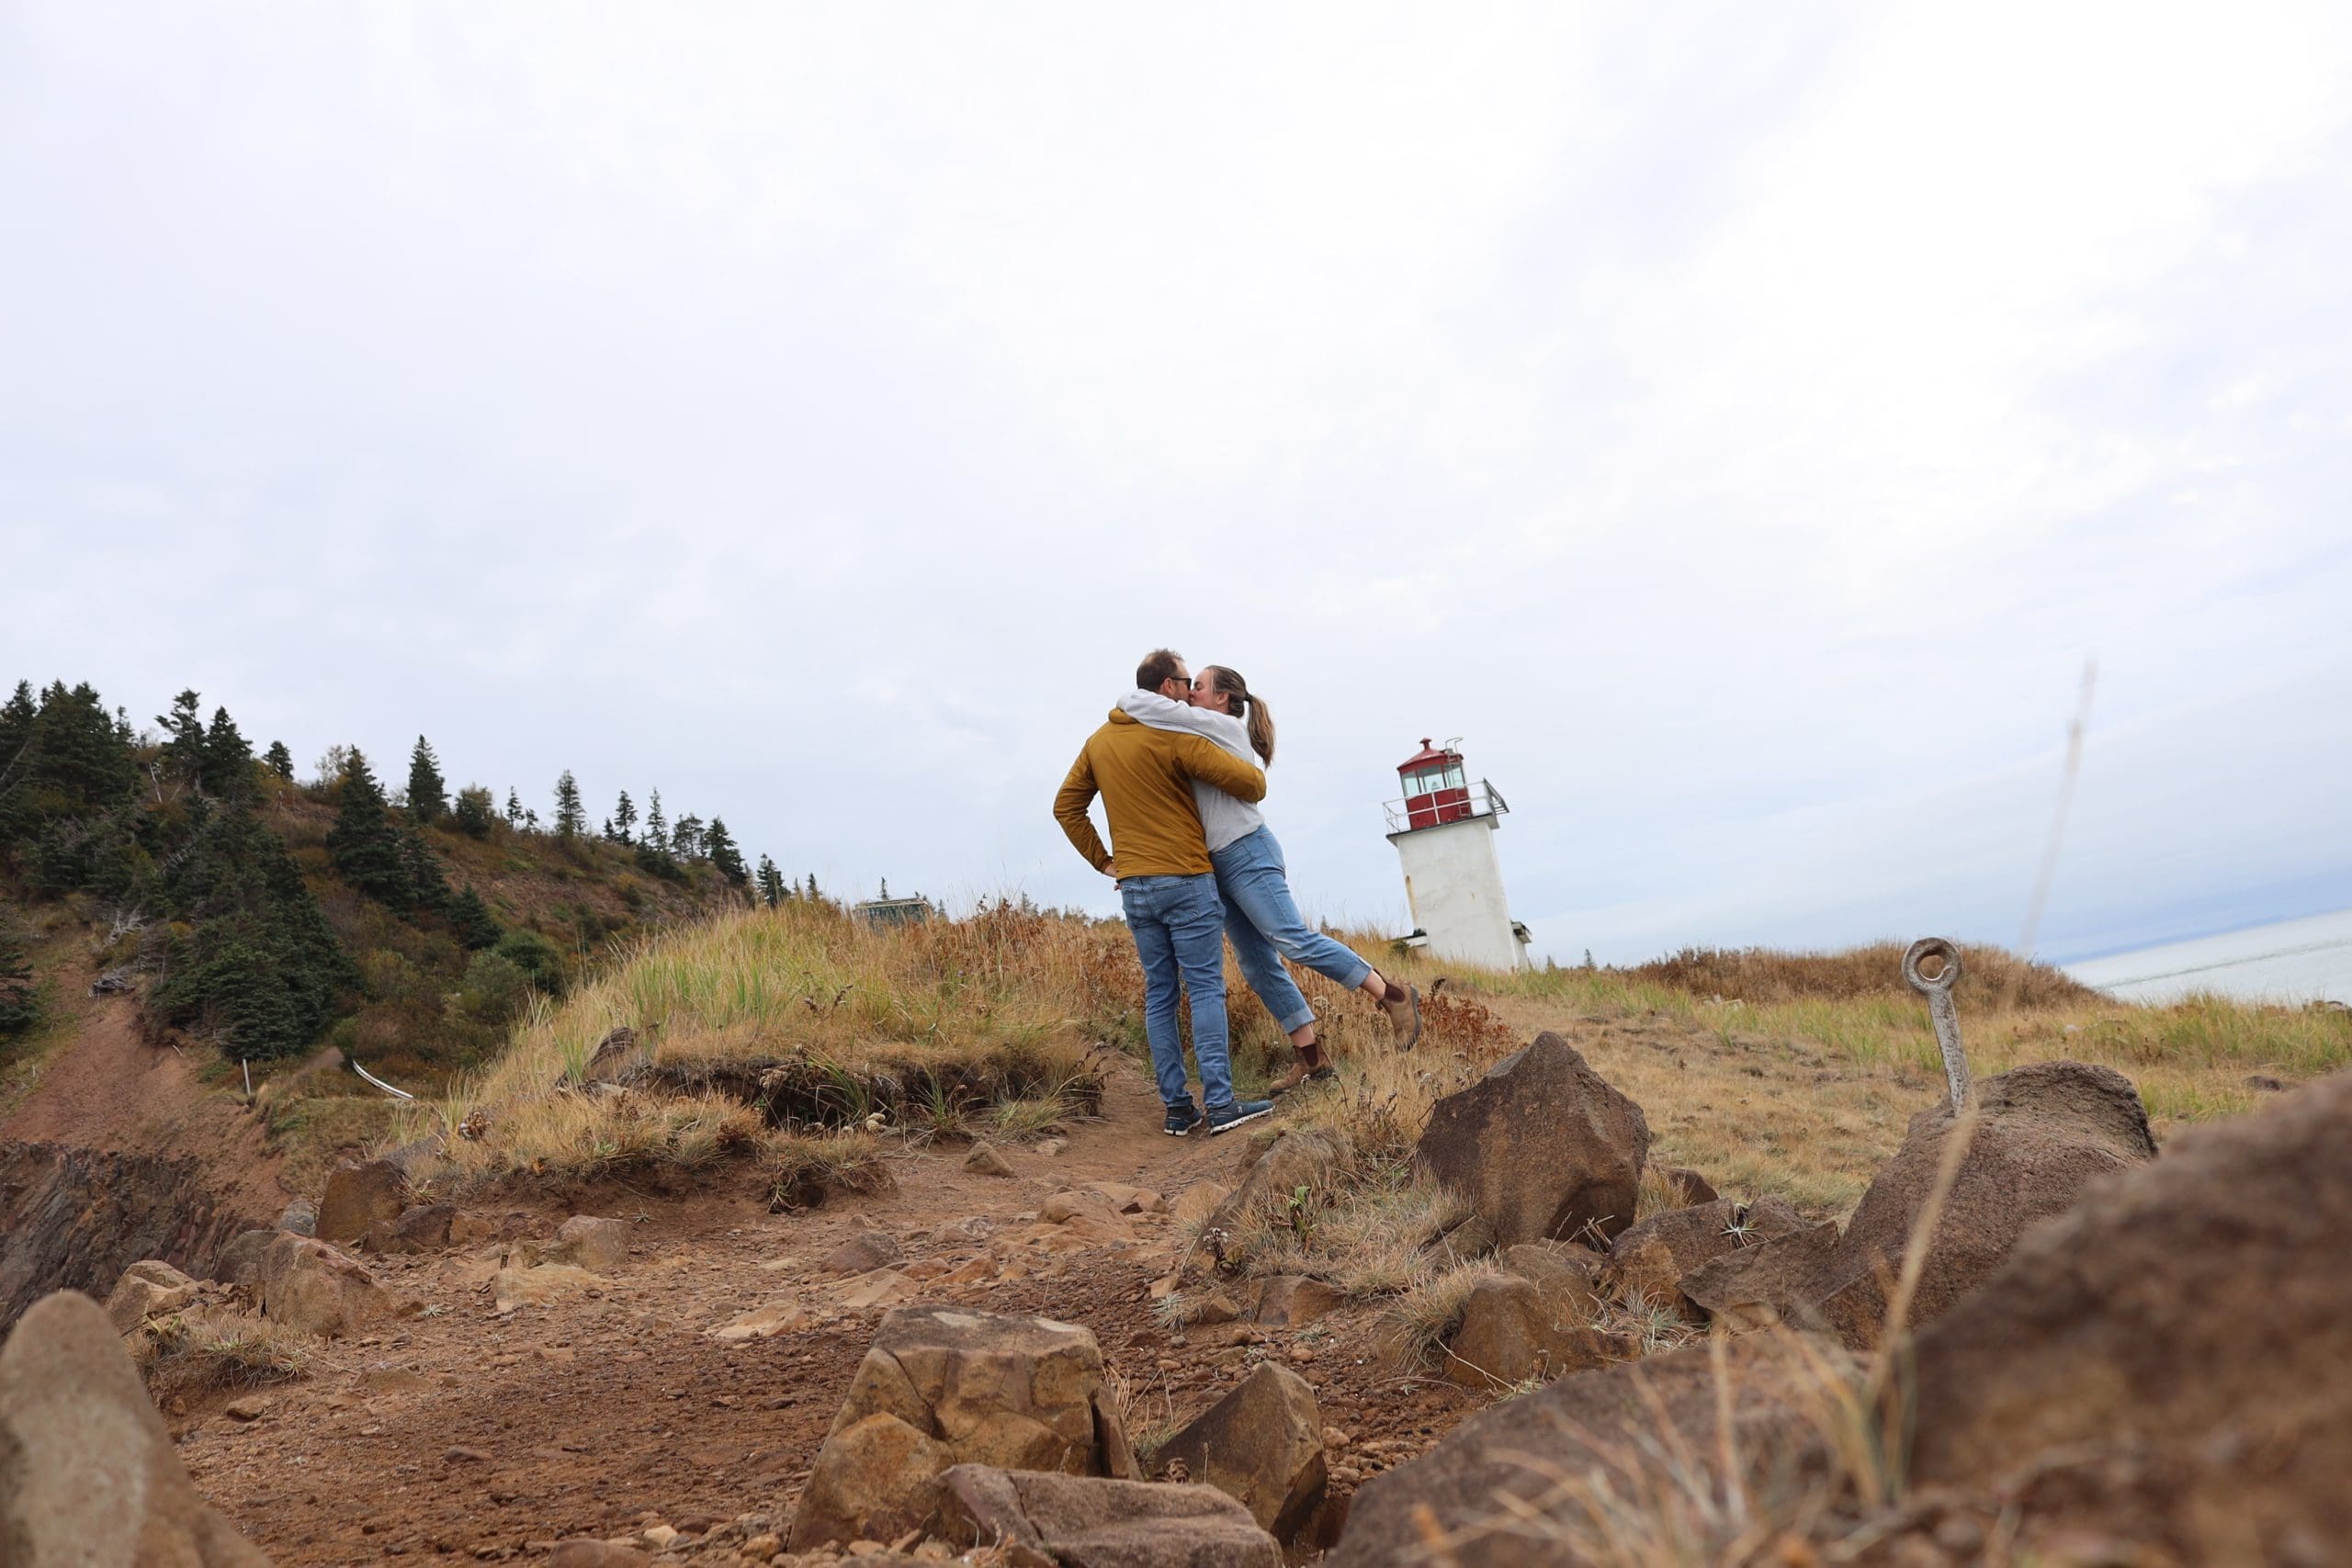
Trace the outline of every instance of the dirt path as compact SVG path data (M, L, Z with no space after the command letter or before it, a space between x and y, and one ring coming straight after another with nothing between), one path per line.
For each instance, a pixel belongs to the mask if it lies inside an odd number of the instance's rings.
M1175 1196L1196 1181L1227 1178L1246 1155L1243 1136L1169 1140L1148 1080L1123 1063L1111 1082L1102 1121L1078 1125L1059 1156L1010 1147L1012 1179L967 1173L961 1147L910 1153L894 1162L896 1191L775 1216L749 1188L667 1201L616 1189L598 1209L636 1224L631 1260L604 1290L497 1315L487 1290L494 1247L378 1263L380 1276L421 1308L377 1336L322 1348L303 1382L277 1391L260 1420L230 1419L224 1395L171 1414L197 1483L281 1564L372 1562L386 1557L503 1559L570 1536L626 1534L656 1518L678 1528L759 1514L781 1528L887 1302L863 1301L886 1278L833 1279L818 1262L853 1231L885 1229L905 1247L906 1298L1048 1315L1090 1325L1134 1395L1132 1420L1145 1433L1197 1414L1268 1355L1282 1356L1321 1389L1325 1421L1363 1440L1385 1436L1402 1459L1455 1423L1471 1403L1451 1388L1389 1380L1373 1358L1369 1313L1352 1308L1272 1343L1236 1347L1155 1325L1148 1287L1175 1263L1174 1220L1147 1213L1090 1235L1034 1220L1046 1196L1091 1181L1115 1181ZM780 1295L809 1306L818 1320L797 1332L729 1345L706 1331ZM533 1216L542 1234L561 1213Z
M185 1055L171 1047L148 1044L140 1032L135 1006L127 997L96 998L85 1004L74 1038L51 1055L34 1089L0 1123L0 1142L46 1143L164 1158L194 1157L202 1163L205 1185L223 1208L265 1218L275 1214L289 1196L277 1179L281 1160L269 1149L265 1128L232 1097L204 1085Z

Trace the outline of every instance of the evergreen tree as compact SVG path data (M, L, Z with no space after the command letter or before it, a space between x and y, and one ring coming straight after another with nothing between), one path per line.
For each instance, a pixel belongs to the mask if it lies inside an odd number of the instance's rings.
M806 874L805 897L812 903L821 901L821 896L817 880L812 872Z
M580 791L571 773L566 769L560 776L556 785L556 807L555 826L558 838L568 840L580 837L585 827L584 810Z
M673 855L682 860L702 859L706 852L703 823L698 817L690 814L678 818L672 830L670 847Z
M779 870L770 856L763 853L760 858L757 874L757 886L760 897L769 908L776 908L789 895Z
M645 818L645 836L657 849L666 851L669 844L669 828L662 808L659 789L651 791Z
M523 827L526 813L516 790L511 785L504 810L504 815L510 828L519 831Z
M212 1031L238 1057L266 1058L296 1054L308 1047L333 1019L340 993L357 988L358 977L284 846L243 798L210 815L200 831L167 870L160 890L175 923L164 976L148 1000L162 1021Z
M452 929L464 947L474 952L492 946L500 940L503 931L487 905L469 883L451 904L448 914Z
M680 880L683 875L673 854L669 829L658 788L650 793L644 823L644 830L635 848L635 859L640 869L670 880Z
M4 911L0 911L0 1042L29 1031L40 1021L40 1008L38 989L22 938Z
M616 840L626 845L632 842L632 831L638 820L637 809L628 792L623 789L619 794L617 802L612 819L616 831Z
M495 806L490 790L473 784L458 791L451 815L453 825L469 836L481 840L489 837L497 819Z
M607 841L619 843L611 817L607 817L603 822L600 830L600 836Z
M414 877L403 852L402 835L390 820L388 803L363 753L353 748L346 761L337 820L327 835L326 849L338 872L360 892L399 910L409 907L414 897Z
M534 808L527 808L523 812L522 831L537 834L540 829L541 824L538 815Z
M201 786L209 794L224 797L243 793L253 788L253 757L250 747L224 707L218 707L203 739L200 767Z
M274 740L266 752L264 760L270 771L279 778L290 782L294 775L294 762L289 750L282 740Z
M707 858L729 884L740 887L747 883L749 874L740 851L721 819L714 816L704 836L704 848Z
M177 782L201 784L205 759L205 728L199 713L199 694L191 688L176 694L170 714L156 716L156 722L164 728L165 739L161 761L165 774Z
M448 805L446 783L437 766L437 759L425 738L420 734L413 752L407 795L407 808L411 820L422 826L435 821L447 812Z
M418 908L435 912L446 910L452 901L452 895L435 857L420 831L411 827L400 834L401 860L409 880L413 905Z
M0 706L0 788L4 788L30 741L38 710L30 681L19 680L8 703Z

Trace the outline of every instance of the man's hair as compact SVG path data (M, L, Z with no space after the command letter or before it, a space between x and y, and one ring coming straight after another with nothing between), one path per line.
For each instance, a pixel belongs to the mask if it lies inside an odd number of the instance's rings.
M1148 655L1137 667L1136 679L1137 689L1155 692L1168 680L1177 678L1183 661L1182 656L1171 649L1159 649Z

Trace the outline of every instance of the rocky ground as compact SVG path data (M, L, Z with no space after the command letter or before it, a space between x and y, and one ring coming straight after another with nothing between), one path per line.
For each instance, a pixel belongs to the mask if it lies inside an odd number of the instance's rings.
M1421 1451L1484 1401L1438 1382L1394 1377L1377 1357L1373 1310L1348 1307L1295 1331L1231 1324L1174 1331L1155 1322L1151 1284L1174 1270L1181 1248L1173 1214L1089 1203L1059 1224L1054 1197L1101 1184L1177 1198L1201 1183L1225 1184L1250 1155L1244 1134L1173 1141L1159 1132L1158 1100L1138 1071L1120 1069L1102 1119L1038 1147L1005 1146L1009 1178L967 1170L963 1147L914 1152L894 1162L895 1192L843 1196L801 1214L773 1214L750 1183L679 1199L616 1183L556 1204L513 1207L509 1227L548 1234L571 1211L619 1217L629 1224L629 1258L595 1286L500 1313L493 1288L502 1243L369 1261L388 1287L416 1308L355 1338L321 1342L301 1381L254 1395L221 1393L164 1410L196 1483L279 1564L518 1556L573 1536L634 1536L652 1527L716 1536L714 1553L784 1525L883 1312L913 1299L1052 1317L1094 1330L1139 1442L1199 1414L1267 1358L1295 1369L1317 1391L1336 1493ZM880 1232L903 1254L882 1269L853 1274L827 1259L846 1243ZM786 1325L772 1337L726 1340L712 1332L770 1305Z

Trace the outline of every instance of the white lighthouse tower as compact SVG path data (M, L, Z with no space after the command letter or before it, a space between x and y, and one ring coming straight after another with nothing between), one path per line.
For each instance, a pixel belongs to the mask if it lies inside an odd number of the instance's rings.
M1403 797L1385 804L1389 840L1399 854L1414 931L1405 942L1444 960L1505 971L1528 966L1529 931L1510 917L1494 838L1508 804L1486 779L1468 783L1456 740L1438 749L1425 737L1418 752L1398 766Z

